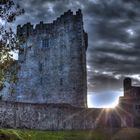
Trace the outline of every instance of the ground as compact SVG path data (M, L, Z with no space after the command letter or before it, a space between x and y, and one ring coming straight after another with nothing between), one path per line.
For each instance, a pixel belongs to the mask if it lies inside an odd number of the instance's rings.
M121 129L99 129L88 131L45 131L29 130L5 129L0 129L0 140L140 140L140 129L134 128L123 128Z

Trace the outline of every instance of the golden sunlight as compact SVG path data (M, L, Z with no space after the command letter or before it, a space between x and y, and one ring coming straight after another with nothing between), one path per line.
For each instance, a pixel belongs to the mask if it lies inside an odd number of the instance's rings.
M114 108L118 105L119 101L119 97L115 98L117 99L108 104L101 104L100 102L100 105L96 105L95 102L95 98L94 100L93 95L88 95L87 102L88 100L88 108Z

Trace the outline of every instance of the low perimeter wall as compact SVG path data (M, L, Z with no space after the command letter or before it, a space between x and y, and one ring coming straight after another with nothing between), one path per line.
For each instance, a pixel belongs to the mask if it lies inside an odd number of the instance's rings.
M13 128L25 128L30 129L51 130L56 130L87 129L93 129L97 127L120 127L121 125L121 121L119 117L112 110L110 113L105 111L101 109L92 109L78 108L65 104L35 104L23 103L11 102L1 101L0 104L0 127Z

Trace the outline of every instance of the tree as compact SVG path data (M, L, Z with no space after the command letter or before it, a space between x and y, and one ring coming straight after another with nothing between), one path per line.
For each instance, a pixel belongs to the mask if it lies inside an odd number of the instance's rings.
M18 49L18 46L19 42L17 38L15 33L12 30L9 23L13 23L16 19L16 17L24 13L24 10L20 8L21 7L17 4L15 4L13 0L0 0L0 91L4 86L4 84L3 83L5 78L5 74L9 69L14 62L14 60L11 55L10 52Z

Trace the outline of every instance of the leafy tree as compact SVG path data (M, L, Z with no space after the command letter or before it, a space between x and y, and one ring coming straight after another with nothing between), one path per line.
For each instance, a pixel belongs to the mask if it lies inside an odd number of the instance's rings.
M17 50L18 48L19 41L18 40L15 33L12 30L9 23L13 23L16 19L16 17L24 13L24 10L20 8L21 7L17 4L15 4L13 0L0 0L0 91L4 86L4 84L3 83L5 78L5 74L9 69L14 62L14 60L10 52L13 51Z

